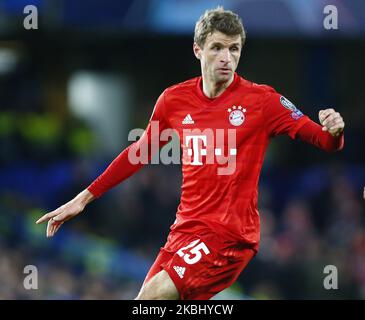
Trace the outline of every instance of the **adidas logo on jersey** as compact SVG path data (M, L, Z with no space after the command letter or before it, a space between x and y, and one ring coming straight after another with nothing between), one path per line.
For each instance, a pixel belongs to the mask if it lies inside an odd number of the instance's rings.
M194 124L194 120L192 118L190 114L188 114L184 119L182 122L182 124Z
M178 276L182 279L184 275L186 268L184 267L175 266L173 267L176 272L177 272Z

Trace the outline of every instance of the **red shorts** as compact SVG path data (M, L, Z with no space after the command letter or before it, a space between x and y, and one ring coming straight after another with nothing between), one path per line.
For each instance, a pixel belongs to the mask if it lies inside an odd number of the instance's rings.
M200 235L173 232L169 234L168 240L164 247L162 247L154 263L150 269L144 282L145 283L161 270L165 270L169 275L176 287L182 300L205 300L209 299L224 289L232 285L246 266L256 253L256 250L251 246L221 240L218 235L214 234L198 236Z

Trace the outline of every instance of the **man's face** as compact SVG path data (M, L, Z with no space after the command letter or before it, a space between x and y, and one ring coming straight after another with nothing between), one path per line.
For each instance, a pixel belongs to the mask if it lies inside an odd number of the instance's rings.
M241 53L242 41L240 35L232 36L227 35L218 31L214 31L213 33L208 35L203 48L201 48L194 42L194 52L197 58L201 61L202 71L204 75L209 77L210 80L216 83L228 82L232 77L238 65Z

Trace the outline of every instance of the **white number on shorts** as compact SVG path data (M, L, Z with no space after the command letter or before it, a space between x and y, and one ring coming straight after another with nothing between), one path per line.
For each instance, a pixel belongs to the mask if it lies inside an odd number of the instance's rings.
M201 249L206 255L210 253L209 249L207 247L204 242L199 243L200 239L197 239L189 244L189 245L182 248L177 251L177 254L181 257L183 257L185 262L188 264L194 264L198 262L201 259L202 255ZM193 248L189 251L191 254L187 253L184 253L185 249L186 250L190 248ZM191 259L190 255L193 254L194 255Z

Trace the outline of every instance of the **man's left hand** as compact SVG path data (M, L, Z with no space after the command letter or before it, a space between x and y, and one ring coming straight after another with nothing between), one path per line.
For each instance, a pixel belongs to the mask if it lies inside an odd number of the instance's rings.
M328 131L332 136L336 137L340 135L343 132L345 125L344 121L340 113L336 112L334 109L330 108L331 109L320 110L319 113L319 120L322 126L323 126L322 130L324 131Z

